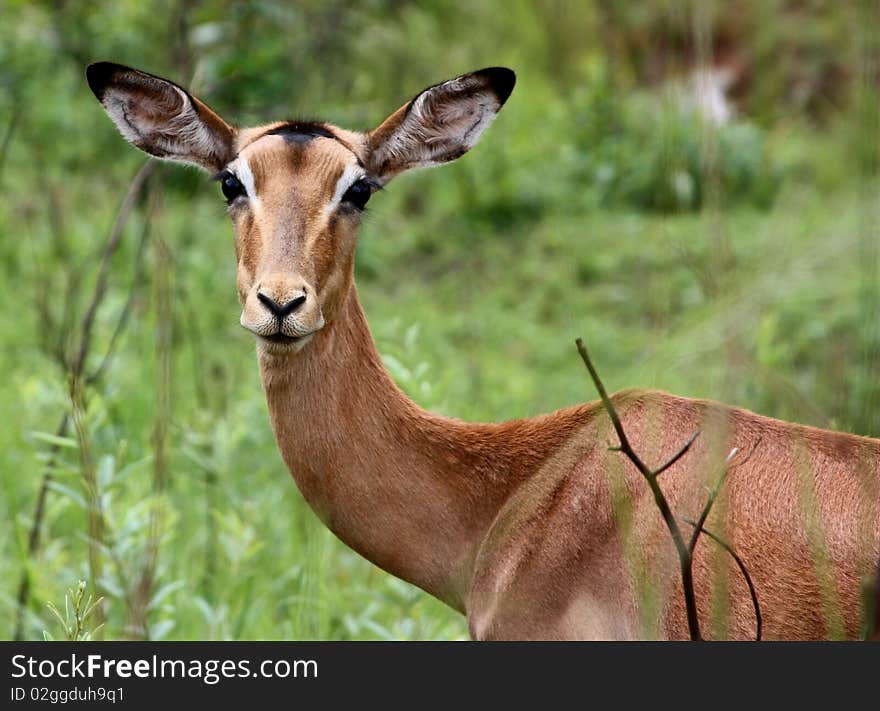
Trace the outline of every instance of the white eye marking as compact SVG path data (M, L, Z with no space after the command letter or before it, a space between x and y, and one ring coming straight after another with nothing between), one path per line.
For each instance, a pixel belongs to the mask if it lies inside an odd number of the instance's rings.
M335 211L348 189L358 180L364 177L363 169L355 163L347 165L337 182L333 196L325 208L325 215L329 216Z
M252 172L245 158L240 157L228 166L228 170L234 174L241 183L245 189L247 197L255 204L259 203L258 197L256 193L254 177Z
M245 187L248 195L254 202L258 202L258 198L256 193L254 177L252 172L245 158L240 158L237 173L239 179Z

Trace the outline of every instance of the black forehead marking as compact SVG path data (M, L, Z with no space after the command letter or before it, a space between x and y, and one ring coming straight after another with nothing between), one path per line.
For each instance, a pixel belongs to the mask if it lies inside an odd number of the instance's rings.
M289 141L300 143L308 141L316 137L323 137L338 140L337 136L327 128L324 123L312 121L288 121L268 131L262 135L279 135Z
M279 135L287 142L301 144L306 143L316 137L328 138L336 141L354 154L359 167L365 168L364 164L353 148L345 141L329 129L325 123L318 121L293 120L285 122L265 132L262 136Z

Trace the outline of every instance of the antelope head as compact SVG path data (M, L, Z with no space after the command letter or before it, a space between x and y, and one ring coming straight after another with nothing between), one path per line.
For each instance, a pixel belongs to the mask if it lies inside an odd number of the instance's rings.
M87 67L88 84L125 139L152 156L196 165L212 173L220 185L234 227L237 264L237 291L242 306L241 325L255 336L259 349L272 353L296 353L337 316L353 283L354 252L360 219L371 196L394 176L407 169L446 163L464 154L475 144L511 93L516 79L512 70L497 67L479 70L425 89L370 132L354 132L321 122L282 121L251 128L236 128L181 87L165 79L113 63L100 62Z

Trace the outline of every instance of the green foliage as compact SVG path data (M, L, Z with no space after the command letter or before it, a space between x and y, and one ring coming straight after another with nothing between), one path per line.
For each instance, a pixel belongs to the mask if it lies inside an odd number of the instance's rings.
M518 87L479 147L455 164L398 178L371 202L357 254L358 289L380 350L395 380L422 406L466 419L495 420L531 415L594 398L572 342L583 335L608 388L652 387L730 402L785 419L879 435L877 256L877 92L854 53L870 27L829 5L792 29L785 2L736 4L755 31L746 33L755 84L734 121L713 131L677 100L675 90L645 83L653 48L680 48L691 27L688 4L477 0L471 3L225 1L83 3L6 1L0 33L0 325L0 448L5 453L0 482L0 637L13 634L20 572L30 577L23 634L35 640L58 626L46 604L83 579L100 596L104 638L239 639L464 638L461 616L357 557L323 528L297 492L274 444L249 336L239 328L230 230L217 189L201 174L175 166L161 166L126 223L95 321L86 371L97 369L127 302L130 313L103 376L85 390L77 434L57 427L71 408L67 366L79 343L103 248L128 184L144 159L124 143L84 85L84 64L108 58L178 79L236 122L314 115L353 128L371 128L423 86L480 66L505 63L518 70ZM86 521L97 501L103 521L100 579L91 579ZM791 44L804 48L809 100L792 100L794 60L777 61ZM28 542L43 472L51 474L36 553ZM852 79L816 94L839 64ZM93 492L83 485L83 443L94 471ZM170 353L160 337L170 326Z
M601 207L631 207L636 209L666 212L698 210L706 203L708 192L714 187L723 197L725 206L733 207L742 204L769 209L775 198L782 176L767 149L764 131L755 124L739 117L724 125L716 125L685 104L681 93L664 98L648 94L630 93L620 96L606 78L598 77L573 97L574 150L569 159L575 164L572 179L593 190L595 204Z

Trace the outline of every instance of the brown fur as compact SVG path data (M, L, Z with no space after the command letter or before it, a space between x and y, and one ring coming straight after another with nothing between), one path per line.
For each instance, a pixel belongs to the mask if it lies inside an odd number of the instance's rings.
M331 201L345 171L366 170L379 185L408 166L432 164L467 150L500 108L513 86L512 72L485 70L433 87L395 113L375 131L362 134L326 126L332 134L291 141L270 132L282 124L225 132L207 107L196 105L212 126L186 126L180 135L162 129L162 81L125 68L101 66L89 74L90 84L117 123L148 113L150 126L160 125L160 146L142 145L143 126L120 126L146 151L173 144L179 158L207 166L219 154L247 162L257 194L232 203L243 324L256 334L261 376L280 453L310 507L341 540L383 569L426 590L467 615L471 634L477 639L687 638L687 629L674 548L645 482L621 453L608 451L615 437L600 403L592 403L535 418L494 424L468 423L425 412L398 389L382 366L356 295L352 266L360 213ZM857 635L861 623L860 586L871 577L880 547L880 512L878 508L880 441L785 423L728 406L655 392L627 391L613 396L627 432L640 455L655 465L669 458L695 430L703 431L691 451L660 477L676 517L696 518L731 449L729 473L707 527L724 536L742 557L756 584L768 638L799 639ZM755 622L748 594L736 568L705 536L696 547L694 577L703 631L745 640L754 635ZM268 340L273 322L256 296L262 289L280 304L300 293L308 296L294 323L299 342L280 346ZM184 140L190 134L201 137L197 146ZM129 105L123 118L113 110Z

